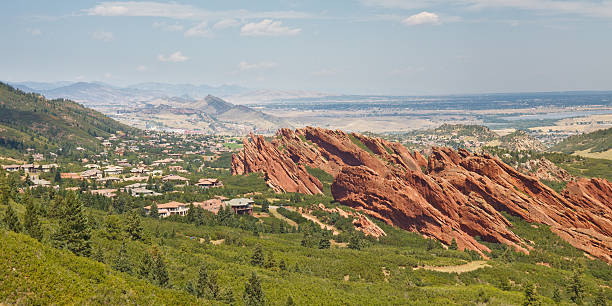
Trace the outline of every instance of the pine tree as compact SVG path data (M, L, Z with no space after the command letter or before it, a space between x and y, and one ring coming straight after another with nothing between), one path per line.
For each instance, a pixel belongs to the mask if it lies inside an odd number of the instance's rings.
M198 278L195 289L197 296L202 298L202 297L210 300L213 299L215 300L219 298L220 289L219 288L216 274L209 274L208 269L205 265L202 265L199 271Z
M552 300L556 302L556 303L560 303L562 299L561 296L561 290L560 292L559 288L555 288L553 292Z
M17 233L21 231L21 224L18 217L12 208L13 207L9 204L7 207L3 221L3 222L7 227L10 230Z
M69 250L75 254L81 256L89 256L91 252L90 238L91 234L87 218L84 213L81 201L79 201L74 193L69 193L62 205L61 214L59 222L60 228L53 234L52 239L56 247Z
M167 287L169 282L169 275L162 256L159 250L155 246L152 251L153 267L152 274L153 282L161 287Z
M104 222L104 231L103 233L106 238L112 240L116 240L122 237L122 228L121 221L118 216L114 215L110 215L105 217Z
M39 219L38 212L30 195L26 193L24 196L24 203L26 206L26 211L24 219L24 229L27 234L41 242L43 235L42 225Z
M276 263L274 258L273 253L270 253L264 265L264 267L268 269L272 268L276 266Z
M604 291L603 288L600 288L597 293L595 297L594 304L592 305L599 306L607 306L607 299Z
M286 303L286 306L294 306L296 305L294 301L293 300L292 296L288 296Z
M61 178L61 173L59 169L56 169L54 178L54 182L57 184L60 184L62 179Z
M349 241L348 248L356 250L360 250L362 247L362 243L361 239L357 233L353 233L350 238Z
M154 202L151 206L149 213L149 217L157 219L159 218L159 213L157 204Z
M533 283L528 283L525 288L524 295L523 305L526 306L531 306L540 305L536 294L535 287Z
M453 238L451 243L449 247L450 250L458 250L458 246L456 240Z
M583 300L584 290L584 284L583 282L581 273L577 270L576 269L570 279L568 290L568 292L570 295L570 300L574 303L581 305Z
M250 306L258 306L265 305L265 297L261 287L261 281L253 271L252 274L248 281L245 285L245 290L243 296L243 301L245 305Z
M123 242L120 248L117 256L113 264L113 268L119 271L124 272L131 272L131 264L130 264L128 256L125 242Z
M140 216L135 212L133 212L129 214L129 215L126 222L125 229L126 233L127 233L129 238L133 240L144 240L143 233L144 229L141 223Z
M286 271L287 269L286 264L284 260L285 259L281 259L279 263L279 269L282 271Z
M154 266L153 258L149 252L145 252L145 253L140 261L140 263L138 267L137 273L140 278L147 279L151 281L153 280L153 273L152 273Z
M331 245L330 244L330 240L325 237L323 237L319 242L319 249L329 249Z
M255 248L254 252L251 258L251 264L255 266L263 266L264 262L264 256L262 246L259 244L257 244Z

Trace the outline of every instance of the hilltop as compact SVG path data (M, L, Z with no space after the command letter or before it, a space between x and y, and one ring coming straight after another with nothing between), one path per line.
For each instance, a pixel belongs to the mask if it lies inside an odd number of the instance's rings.
M69 100L61 99L47 99L39 94L27 93L0 82L0 84L0 131L0 146L9 150L23 150L30 148L41 150L49 150L53 148L61 148L67 145L73 147L95 148L100 145L100 141L95 137L106 136L117 133L127 133L137 131L108 117L101 113Z
M567 153L596 158L612 159L612 128L600 130L593 132L571 136L552 147L552 150Z

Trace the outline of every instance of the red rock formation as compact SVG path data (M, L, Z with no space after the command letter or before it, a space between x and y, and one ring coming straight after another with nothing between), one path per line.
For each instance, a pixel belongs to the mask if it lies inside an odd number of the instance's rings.
M295 191L309 193L320 193L320 183L306 172L304 166L319 168L333 175L332 194L336 200L393 225L437 239L449 245L455 240L460 249L472 249L483 255L490 250L473 238L477 236L486 241L506 244L526 254L532 247L511 231L512 224L499 212L504 211L532 222L547 224L554 232L574 246L594 256L612 263L612 184L603 179L579 180L569 183L562 196L533 177L519 172L490 155L475 155L464 150L457 151L447 148L433 148L428 160L416 152L410 152L399 144L362 135L308 127L294 131L283 129L272 144L255 137L233 161L233 173L238 174L260 171L266 173L268 184L278 191Z
M267 184L277 192L297 192L307 194L317 194L322 193L322 185L319 180L308 173L303 165L296 164L288 157L276 147L272 144L264 140L263 136L256 136L251 134L250 139L244 139L244 149L239 153L232 156L232 174L237 175L258 172L264 173Z

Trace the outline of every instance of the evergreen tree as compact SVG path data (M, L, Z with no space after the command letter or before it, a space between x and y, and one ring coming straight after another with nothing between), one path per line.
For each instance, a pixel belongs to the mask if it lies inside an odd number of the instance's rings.
M130 264L125 242L123 242L120 248L117 256L113 264L113 268L119 271L124 272L131 272L131 264Z
M195 219L195 208L193 204L194 203L190 203L187 213L185 217L188 223L194 223Z
M59 195L55 195L55 196L51 202L50 201L50 206L47 212L47 216L51 218L57 218L62 216L63 202L63 197Z
M145 253L140 261L140 263L138 267L137 273L140 278L147 279L152 281L153 277L152 276L152 271L154 267L154 264L153 259L150 253L149 252L145 252Z
M294 306L296 305L294 301L293 300L292 296L288 296L286 303L286 306Z
M298 273L302 272L300 271L298 263L296 262L294 266L294 267L293 271L297 273Z
M200 268L198 275L198 278L195 289L197 296L201 298L205 298L211 300L215 300L219 298L220 291L217 280L217 275L213 273L214 274L209 274L208 269L204 264Z
M62 179L61 178L61 173L59 169L56 169L55 172L54 181L56 184L60 184Z
M458 246L456 240L453 238L451 243L449 247L450 250L458 250Z
M84 213L82 204L77 198L76 193L68 193L68 194L62 205L58 231L52 235L52 239L56 247L69 250L75 254L81 256L89 256L91 252L90 238L91 234L87 218Z
M27 234L41 242L43 235L42 225L39 219L38 212L30 195L27 192L24 196L24 203L26 206L26 211L24 219L24 229Z
M540 304L537 297L535 287L533 283L528 283L525 288L524 293L523 305L526 306L531 306L540 305Z
M122 237L122 228L121 221L118 216L114 215L110 215L105 217L104 222L104 231L103 233L106 238L112 240L116 240Z
M154 202L151 206L149 213L149 217L157 219L159 218L159 213L157 204Z
M603 288L600 288L597 293L595 297L594 304L592 305L599 306L607 306L607 299L604 291Z
M133 213L130 213L126 221L125 230L128 235L129 238L133 240L142 240L144 239L143 234L144 229L141 223L140 216L135 212L131 212Z
M264 262L264 256L262 246L259 244L257 244L255 248L254 252L251 258L251 264L255 266L263 266Z
M265 263L264 267L268 269L272 268L276 266L276 263L272 253L271 251Z
M161 287L167 287L169 282L169 275L162 256L159 250L155 246L152 251L153 266L152 273L152 279L154 283Z
M281 259L279 263L279 269L282 271L286 271L287 269L286 264L284 260L285 259Z
M3 222L7 227L10 230L17 233L21 231L21 224L17 215L10 204L7 207L3 221Z
M248 281L245 285L245 290L243 296L243 301L246 306L258 306L265 305L265 297L261 287L261 281L253 271L252 274Z
M561 294L561 290L560 292L559 288L555 288L553 292L552 300L556 302L556 303L560 303L562 299Z
M92 256L92 260L93 259L99 262L104 263L105 260L103 252L101 248L100 247L96 247L93 252Z
M575 270L570 279L569 285L568 288L568 292L570 295L570 300L574 303L581 305L583 301L584 291L584 285L581 273L577 270Z
M325 237L323 237L319 242L319 249L329 249L331 245L329 239Z
M362 247L362 243L361 239L357 233L353 233L350 237L349 241L348 248L356 250L360 250Z

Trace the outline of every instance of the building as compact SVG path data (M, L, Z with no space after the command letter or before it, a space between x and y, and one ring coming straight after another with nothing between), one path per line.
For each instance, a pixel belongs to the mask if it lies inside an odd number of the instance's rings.
M107 166L105 170L104 168L104 173L107 175L118 175L122 173L123 171L123 167L115 166Z
M81 180L83 179L79 173L60 173L60 177L63 179L74 179Z
M103 174L104 173L100 170L96 169L91 169L89 170L83 171L80 176L86 179L93 179L102 178Z
M211 212L215 214L217 214L222 207L224 206L222 201L218 199L212 199L202 202L193 202L194 207L199 207L203 209Z
M20 170L21 165L3 165L2 168L6 171L11 172L15 172Z
M166 203L157 205L160 217L167 217L173 215L179 215L183 216L186 215L189 209L189 205L174 201ZM146 213L149 214L151 209L151 206L144 207Z
M176 175L167 175L162 178L162 181L166 182L167 181L174 181L183 182L186 184L190 183L189 182L189 179Z
M208 178L204 179L200 179L196 185L202 188L208 189L209 188L223 187L223 183L219 180L215 178Z
M51 182L47 180L41 179L37 177L33 177L29 180L35 185L33 186L49 187L51 186Z
M225 205L229 205L234 212L234 213L239 214L245 214L252 215L252 205L254 202L254 200L249 198L235 198L224 202Z
M43 172L50 172L52 169L57 168L58 168L58 165L56 164L44 164L46 165L42 165L41 168Z
M116 196L117 189L99 189L97 190L90 190L89 192L92 194L96 195L100 195L111 198Z

